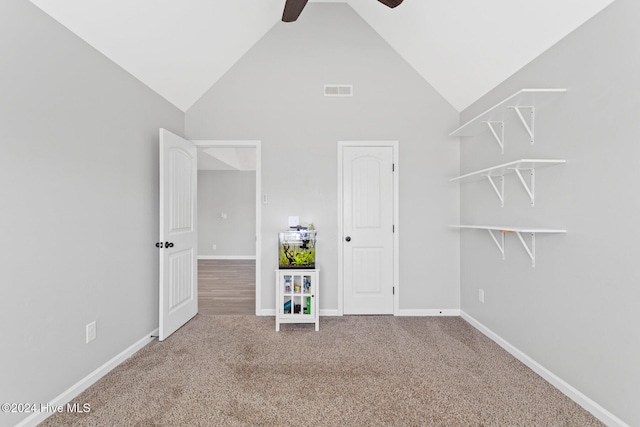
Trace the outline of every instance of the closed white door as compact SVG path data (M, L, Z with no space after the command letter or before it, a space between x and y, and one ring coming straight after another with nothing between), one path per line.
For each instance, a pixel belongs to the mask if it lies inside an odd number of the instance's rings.
M343 234L342 238L343 252L343 288L344 314L393 314L394 306L394 246L393 147L387 146L344 146L342 154Z
M159 286L159 341L165 339L197 314L198 306L197 281L197 234L196 230L197 172L197 150L194 144L164 129L160 129L160 234L159 251L160 255Z

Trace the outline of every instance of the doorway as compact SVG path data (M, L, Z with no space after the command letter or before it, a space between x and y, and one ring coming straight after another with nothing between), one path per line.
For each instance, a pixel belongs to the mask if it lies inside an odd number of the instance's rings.
M255 311L255 259L198 259L198 313L204 315L216 315L231 316L252 315Z
M198 148L198 265L199 313L219 315L246 315L259 313L260 289L260 228L261 206L260 141L231 141L199 140L194 142Z
M340 314L395 314L398 310L399 293L398 254L399 218L398 203L398 141L339 141L338 147L339 238L338 243L338 308Z

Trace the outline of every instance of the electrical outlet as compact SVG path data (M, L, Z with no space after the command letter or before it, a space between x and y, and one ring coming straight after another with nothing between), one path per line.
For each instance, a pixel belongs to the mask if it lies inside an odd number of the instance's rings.
M215 244L213 244L212 247L213 250L217 250L217 245Z
M478 293L478 297L480 302L483 303L485 302L484 297L484 291L483 289L479 289Z
M88 343L96 339L97 334L96 325L96 321L94 321L86 325L86 343Z

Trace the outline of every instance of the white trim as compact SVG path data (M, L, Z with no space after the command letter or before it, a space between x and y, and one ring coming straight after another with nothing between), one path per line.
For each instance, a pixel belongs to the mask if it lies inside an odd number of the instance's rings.
M261 140L191 140L199 148L228 147L255 147L256 151L256 214L256 252L255 295L256 303L255 312L257 316L263 315L264 311L260 305L262 300L261 296L262 290L261 272L262 268L262 215L262 211L261 158Z
M338 310L334 309L321 309L318 314L322 317L326 316L333 317L340 316L340 314L338 314ZM258 316L274 316L277 314L276 313L275 309L264 309L257 313Z
M262 187L262 181L261 174L262 170L261 161L261 141L255 141L256 155L256 245L255 249L256 257L256 280L256 310L255 308L256 315L259 311L261 302L262 288L261 274L262 270Z
M337 309L321 309L319 310L319 314L321 317L325 316L329 317L333 317L340 316Z
M255 314L258 316L270 316L275 317L276 313L275 308L273 309L262 309L257 313Z
M137 352L155 339L154 336L158 335L159 329L157 329L147 334L133 344L82 379L60 394L49 402L49 407L53 407L64 406L81 393L94 384L108 373ZM16 427L26 427L35 426L42 422L54 413L52 412L35 412L16 425Z
M461 311L461 317L474 327L499 345L517 359L523 363L564 394L608 426L630 427L628 425L610 412L540 364L471 316L463 311Z
M190 140L199 148L222 148L226 147L231 148L240 148L244 147L249 148L256 147L260 144L261 140Z
M394 315L398 315L399 311L400 287L399 260L399 237L400 233L399 210L399 174L400 170L399 159L399 141L366 141L338 141L337 147L338 153L338 247L338 304L337 315L340 316L344 315L343 296L344 289L343 276L343 248L342 244L343 234L343 208L342 204L343 192L342 166L343 164L343 148L351 146L360 147L374 146L375 147L392 147L393 151L393 162L394 166L393 185L394 221L395 230L393 238L393 250L394 258L393 262L395 291L394 296Z
M401 309L395 314L398 316L408 316L427 317L450 316L460 316L460 309Z
M337 306L338 315L341 316L344 314L343 291L344 286L343 281L343 261L344 253L342 241L344 235L343 228L343 173L343 143L338 140L337 149L337 160L338 188L337 192L338 212L338 232L337 238L338 246L337 250L338 266L337 296L338 308Z
M256 260L256 256L254 255L198 255L197 259L202 260Z
M398 141L392 141L393 151L393 155L394 173L393 177L394 207L394 262L394 315L399 314L400 308L399 304L400 298L400 279L399 262L400 258L399 254L400 250L399 241L400 232L399 197L399 179L400 173L399 150L399 145Z

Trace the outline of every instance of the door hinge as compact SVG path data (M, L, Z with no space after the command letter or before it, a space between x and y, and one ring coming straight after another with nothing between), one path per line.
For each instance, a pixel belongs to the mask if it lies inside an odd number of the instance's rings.
M392 172L396 171L395 170L395 165L396 164L392 163Z
M392 232L395 233L395 225L392 225Z
M395 295L395 286L391 289L393 289L392 294Z

